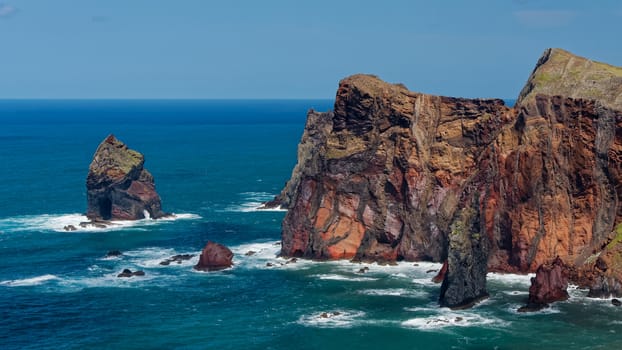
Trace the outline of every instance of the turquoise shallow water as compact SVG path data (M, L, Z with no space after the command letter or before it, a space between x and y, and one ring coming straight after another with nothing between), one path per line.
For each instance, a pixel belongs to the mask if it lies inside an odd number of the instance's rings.
M369 265L369 273L357 274L362 265L345 262L322 263L303 261L288 264L277 256L282 211L253 211L254 207L279 192L295 164L296 150L308 108L329 109L332 101L0 101L0 163L4 167L0 175L0 349L84 349L220 348L269 349L518 349L538 347L545 349L617 349L622 343L622 309L612 306L609 301L584 298L585 291L571 289L571 299L542 312L526 315L515 313L528 294L529 276L489 275L490 299L473 309L459 312L437 307L438 287L430 282L438 263L401 263L396 266ZM85 176L95 148L109 132L146 155L146 166L154 175L165 210L178 214L177 220L139 222L106 230L63 232L63 225L79 222L85 207ZM161 266L159 261L179 253L197 254L208 239L223 243L235 250L234 268L213 274L192 271L196 258L179 265ZM125 268L145 270L145 278L118 279L115 275ZM103 257L109 250L122 250L123 256L111 259Z

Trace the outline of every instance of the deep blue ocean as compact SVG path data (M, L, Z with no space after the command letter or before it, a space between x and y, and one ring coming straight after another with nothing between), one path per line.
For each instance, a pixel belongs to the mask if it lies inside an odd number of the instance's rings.
M515 311L526 299L530 276L489 274L488 285L491 298L470 310L454 311L437 306L439 286L430 282L440 264L403 262L395 266L333 262L300 261L288 264L278 257L282 211L257 211L255 206L279 193L296 162L296 150L308 109L331 110L332 100L215 101L0 101L0 336L0 349L441 349L620 349L622 345L622 309L611 305L610 300L586 299L586 291L570 288L571 298L539 313L520 314ZM79 223L86 208L85 181L89 164L98 144L110 133L146 156L145 166L154 176L164 210L178 215L175 220L144 220L111 228L64 232L63 225ZM220 272L195 272L192 267L198 256L181 264L159 265L159 261L180 253L198 254L208 240L225 244L235 252L234 268ZM125 268L145 271L146 276L122 279L115 276ZM110 250L121 250L122 257L105 258ZM357 273L362 266L369 266L369 273Z

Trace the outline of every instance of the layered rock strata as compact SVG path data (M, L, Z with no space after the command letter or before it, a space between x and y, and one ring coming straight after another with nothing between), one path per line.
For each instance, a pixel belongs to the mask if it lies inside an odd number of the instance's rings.
M125 220L136 220L148 217L156 219L166 215L161 209L161 200L155 189L154 178L144 167L144 157L141 153L130 149L113 135L109 135L99 146L90 165L86 183L87 191L87 217L92 221Z
M355 75L340 81L333 112L321 113L310 111L298 152L298 162L287 185L272 203L289 209L283 222L281 255L322 259L348 259L368 261L423 260L442 261L448 257L449 266L444 287L446 296L456 278L456 267L485 259L488 270L511 272L531 272L558 256L571 266L579 267L589 263L588 258L599 253L616 223L622 222L621 196L622 122L622 69L582 58L559 49L548 49L538 62L513 109L497 99L466 99L427 95L410 91L400 84L388 84L374 76ZM451 235L466 208L473 211L473 225L468 225L464 235L453 240ZM601 279L602 290L617 289L614 280ZM485 293L475 285L471 289L480 291L464 298L462 302ZM615 253L611 247L601 260ZM478 276L487 272L477 265Z

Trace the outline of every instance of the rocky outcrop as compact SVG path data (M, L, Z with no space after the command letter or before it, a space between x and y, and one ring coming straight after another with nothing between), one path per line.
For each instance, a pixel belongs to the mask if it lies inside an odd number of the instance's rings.
M584 58L558 48L552 48L546 50L539 60L528 80L518 96L517 105L524 105L534 100L537 95L560 96L572 98L598 101L608 108L622 111L622 68Z
M156 219L166 215L161 211L161 200L156 191L153 176L144 167L144 156L138 152L130 149L122 142L110 134L99 146L90 165L86 183L87 189L87 216L91 221L126 220L136 220L148 217Z
M536 276L531 278L531 285L529 289L529 293L528 304L517 311L524 312L537 311L548 306L553 302L567 300L569 296L567 291L569 274L568 269L563 261L558 257L550 263L540 265L536 272Z
M225 269L230 267L234 264L232 263L233 253L227 247L221 244L209 241L202 251L198 263L194 267L194 269L202 271L216 271Z
M488 239L480 234L480 213L477 209L477 203L473 203L473 207L467 207L460 210L458 216L451 226L451 231L449 235L449 250L447 262L447 270L441 288L439 301L441 305L455 309L468 308L483 299L489 297L486 288L486 280L489 244Z
M119 278L126 278L138 276L145 276L145 272L140 270L136 271L132 271L129 269L124 269L121 273L116 276Z
M482 284L457 289L464 297L460 303L451 288L457 268L487 259L488 270L510 272L531 272L558 256L573 267L581 267L604 247L615 224L622 221L622 131L622 86L620 68L584 59L559 49L550 49L540 58L514 109L495 99L466 99L427 95L410 91L400 84L388 84L370 75L355 75L340 81L333 112L324 113L310 112L298 152L298 162L287 185L273 203L289 208L282 225L282 255L322 259L350 259L360 261L431 260L449 260L443 304L458 305L484 294ZM610 290L618 288L616 273L596 273L606 279L590 279L596 289ZM473 225L466 225L463 235L451 236L467 207L475 211ZM487 272L478 265L468 267L465 273L478 274L477 281ZM607 263L607 271L612 271L612 257ZM614 255L612 247L602 260Z
M612 297L622 297L622 225L618 225L605 242L602 247L595 249L593 254L585 260L582 265L578 266L574 272L573 281L582 287L589 288L588 296L593 297L605 298Z
M281 195L290 208L283 222L282 255L300 256L318 259L351 259L367 261L424 260L441 260L447 255L447 233L462 194L478 165L478 158L495 138L502 126L514 118L513 112L499 100L470 100L426 95L411 92L402 86L387 84L373 76L357 75L343 80L338 91L334 113L310 113L305 133L299 148L299 162L290 181Z

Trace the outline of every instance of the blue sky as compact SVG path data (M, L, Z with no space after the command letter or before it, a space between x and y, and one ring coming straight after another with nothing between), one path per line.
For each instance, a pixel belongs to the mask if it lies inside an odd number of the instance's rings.
M583 56L622 66L622 47L621 43L622 1L535 0L443 1L375 1L175 0L0 0L0 98L333 98L340 78L356 73L370 73L392 82L402 82L412 90L449 96L515 98L543 50L548 47L561 47Z

